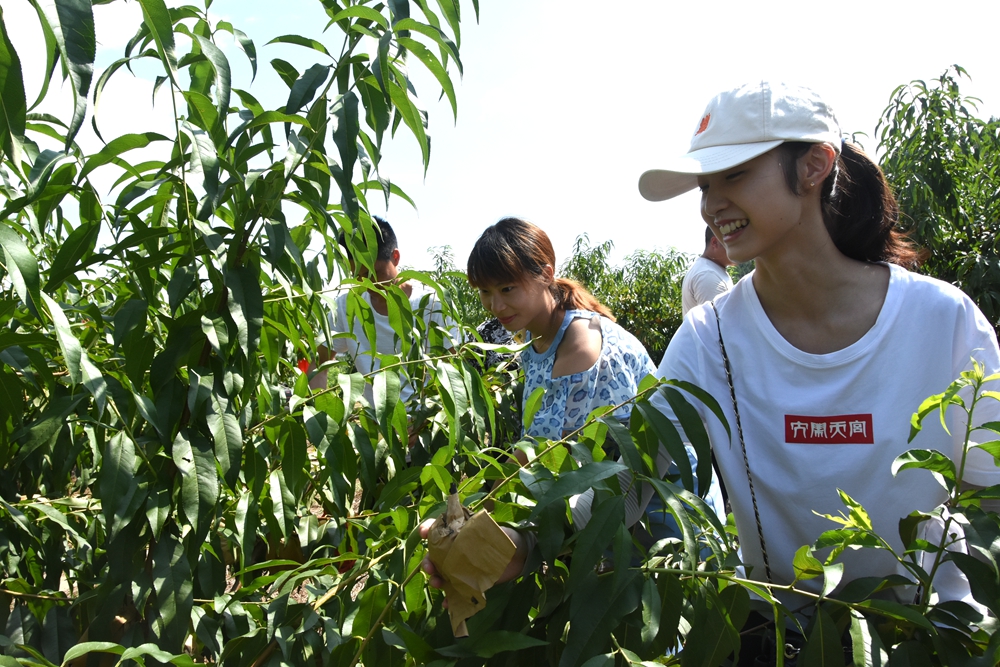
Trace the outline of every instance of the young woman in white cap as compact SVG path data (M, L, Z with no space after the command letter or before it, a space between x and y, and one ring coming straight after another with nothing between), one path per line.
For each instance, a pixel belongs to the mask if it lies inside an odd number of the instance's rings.
M741 538L742 555L752 578L786 585L794 580L793 553L836 525L819 514L838 515L845 509L837 490L842 489L868 509L875 531L900 550L897 521L915 510L930 511L947 497L927 470L905 470L893 476L892 462L907 449L936 449L960 461L965 430L952 422L949 434L932 418L910 443L910 418L925 398L941 392L976 360L991 374L1000 370L995 330L970 299L954 286L910 272L920 257L897 228L898 207L880 169L855 145L844 141L832 109L809 89L761 82L715 96L697 122L689 153L640 177L639 190L647 200L664 200L699 187L702 215L735 262L755 261L755 270L724 295L691 311L670 343L657 375L691 381L720 401L733 432L732 442L718 418L703 413ZM897 563L887 552L868 549L843 553L844 582L867 576L883 577L896 572ZM982 487L1000 483L1000 470L984 450L969 451L964 481ZM935 585L942 598L969 598L956 569L941 572ZM996 401L984 401L975 422L997 419ZM821 578L797 584L819 587ZM669 416L668 404L657 404Z

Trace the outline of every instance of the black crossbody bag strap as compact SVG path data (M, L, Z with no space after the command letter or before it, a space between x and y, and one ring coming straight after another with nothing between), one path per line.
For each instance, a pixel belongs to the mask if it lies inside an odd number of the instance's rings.
M756 524L760 546L762 552L766 576L768 583L773 583L758 507L743 434L735 389L732 377L731 366L724 343L721 330L721 321L714 301L710 303L717 320L718 337L728 384L729 386L735 417L738 436L747 475Z

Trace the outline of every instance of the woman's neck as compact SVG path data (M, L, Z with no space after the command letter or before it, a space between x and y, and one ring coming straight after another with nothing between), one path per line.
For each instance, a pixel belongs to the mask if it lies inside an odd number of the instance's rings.
M553 298L549 307L531 322L527 328L531 335L532 347L538 352L545 352L550 346L561 326L566 310L557 306Z
M763 309L774 327L790 344L803 351L815 354L825 354L845 348L857 341L875 324L885 299L889 281L889 271L885 266L853 260L842 254L831 241L813 246L808 253L801 251L801 245L780 255L757 259L753 285Z

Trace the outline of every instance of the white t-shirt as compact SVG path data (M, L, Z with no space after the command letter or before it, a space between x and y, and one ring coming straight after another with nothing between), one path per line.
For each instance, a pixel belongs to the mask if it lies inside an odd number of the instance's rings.
M910 419L925 398L943 391L971 365L972 356L985 365L987 374L1000 370L995 331L973 302L954 286L890 265L891 277L885 302L874 326L857 342L832 354L808 354L790 345L774 328L761 306L749 275L716 302L732 374L769 561L775 583L789 583L794 579L792 562L795 551L838 525L813 512L838 516L846 510L837 493L838 487L865 506L876 532L899 549L898 520L914 510L930 510L945 500L945 492L926 470L905 470L892 477L892 460L909 449L936 449L959 461L964 430L950 410L950 436L933 415L924 420L924 430L909 444ZM707 426L721 474L726 484L741 539L743 559L755 579L766 580L742 452L720 349L716 318L708 303L687 316L666 351L656 375L687 380L706 390L718 401L733 431L731 443L722 424L694 399ZM844 553L844 582L866 576L886 576L896 571L896 561L884 552L866 549ZM974 449L969 454L964 479L981 487L1000 483L1000 470L983 450ZM972 418L975 424L998 419L997 401L983 400ZM656 406L668 416L673 416L665 401L655 400ZM805 587L819 588L820 578L801 583ZM943 598L965 596L938 590Z
M351 333L356 339L344 337L332 338L332 349L338 355L349 354L354 358L357 371L363 374L368 374L381 366L380 360L373 353L360 319L350 320L348 313L348 291L337 296L334 310L329 313L330 328L335 333ZM457 327L452 323L446 326L436 294L420 283L413 282L409 302L414 315L419 315L428 326L432 323L445 330L444 348L453 347L458 337ZM367 290L358 290L360 299L373 318L376 344L375 353L382 355L399 355L401 351L400 337L392 327L388 316L379 314L371 306L371 297ZM399 400L405 401L414 393L412 382L401 382ZM369 404L373 404L373 386L367 383L363 394ZM425 351L429 351L429 344L426 337L423 342Z
M698 257L685 275L682 282L682 314L685 315L696 306L709 301L733 288L732 280L727 271L711 260L704 257Z

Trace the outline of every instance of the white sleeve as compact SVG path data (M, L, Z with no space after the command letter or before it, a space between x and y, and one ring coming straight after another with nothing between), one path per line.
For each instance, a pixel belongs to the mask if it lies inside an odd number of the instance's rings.
M342 333L346 333L351 331L347 316L347 304L348 292L343 292L335 299L335 307L328 312L328 318L331 331L335 334ZM343 337L334 337L331 342L332 349L337 354L348 354L351 350L352 346L349 340Z
M962 372L971 368L972 359L983 365L985 377L1000 373L1000 356L995 331L981 311L970 302L966 307L972 310L968 319L966 338L967 346L957 346L955 363L956 367L955 378ZM977 447L969 449L963 479L973 485L984 487L1000 484L1000 470L991 454ZM978 426L984 423L1000 421L1000 401L990 396L984 396L976 403L972 416L973 425ZM959 426L952 429L956 444L956 450L953 459L957 464L961 459L961 448L964 442L966 416L963 410L952 407ZM972 432L970 439L972 444L1000 439L1000 435L990 430L978 430ZM1000 392L1000 380L993 380L984 384L983 391ZM971 390L961 394L967 405L971 399Z
M698 305L712 300L717 296L726 292L731 288L731 281L727 281L721 278L713 272L705 270L692 277L691 286L692 293Z

